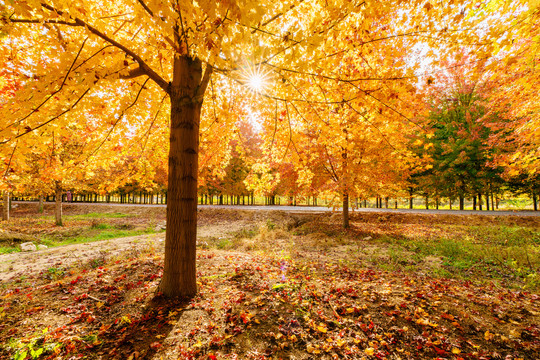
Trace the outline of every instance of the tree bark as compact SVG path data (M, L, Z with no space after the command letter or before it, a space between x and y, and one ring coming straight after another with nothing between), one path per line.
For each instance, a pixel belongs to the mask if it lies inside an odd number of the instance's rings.
M39 213L43 213L44 211L44 197L42 194L39 196L38 211Z
M532 193L533 207L534 211L538 211L538 198L537 194L533 189Z
M193 59L187 56L174 57L173 70L173 79L170 85L171 112L168 187L167 224L165 246L164 272L159 287L159 291L169 297L192 297L197 293L196 274L197 189L198 169L199 137L199 126L203 97L212 68L206 68L203 78L202 73L202 63L200 59Z
M2 220L5 221L9 221L10 216L10 212L9 199L10 198L9 191L5 190L3 193L3 203Z
M349 228L349 197L347 193L343 193L342 206L343 204L343 226L345 229Z
M62 218L62 185L60 181L56 181L55 190L55 223L58 227L63 225Z
M460 195L459 198L459 210L464 210L464 196Z

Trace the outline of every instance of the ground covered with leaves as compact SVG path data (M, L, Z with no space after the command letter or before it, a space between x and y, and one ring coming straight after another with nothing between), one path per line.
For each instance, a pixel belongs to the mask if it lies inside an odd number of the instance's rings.
M84 262L60 263L3 282L0 289L0 358L29 359L162 359L509 359L537 359L540 352L540 315L537 277L539 268L540 226L536 219L510 218L375 214L355 215L349 231L340 230L339 219L327 215L311 216L291 216L274 213L254 215L218 210L201 214L202 224L226 224L242 220L242 226L230 231L206 233L198 239L199 295L188 302L169 301L156 294L163 263L162 245L158 242L144 243L130 251Z

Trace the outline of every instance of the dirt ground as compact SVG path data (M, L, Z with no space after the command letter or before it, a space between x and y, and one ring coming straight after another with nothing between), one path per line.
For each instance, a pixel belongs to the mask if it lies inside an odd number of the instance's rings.
M464 225L519 225L538 230L540 223L536 218L393 214L354 214L350 231L341 230L339 215L293 214L212 209L199 212L197 273L199 294L188 302L164 300L156 291L162 271L164 233L160 233L53 248L35 252L0 255L0 358L91 359L378 359L503 359L507 360L536 359L540 349L540 297L537 292L508 288L496 282L479 282L435 276L434 271L443 266L441 257L429 256L403 266L414 266L409 272L396 267L386 271L382 265L392 261L392 249L383 240L387 236L435 238L448 225L458 237ZM107 219L110 223L160 226L165 220L163 208L82 208L65 206L67 215L110 212L130 213L130 218ZM48 222L43 225L31 208L19 207L14 213L14 225L4 226L9 231L23 231L21 218L37 217L25 233L35 237L58 230ZM406 257L396 261L411 261Z

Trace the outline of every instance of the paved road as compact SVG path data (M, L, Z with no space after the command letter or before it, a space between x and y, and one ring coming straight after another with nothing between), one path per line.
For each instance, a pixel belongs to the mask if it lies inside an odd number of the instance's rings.
M354 213L382 213L397 213L420 214L445 214L468 215L481 215L504 216L540 216L540 211L483 211L461 210L409 209L391 209L361 208L354 210ZM260 211L261 210L278 210L290 212L324 213L334 211L330 208L321 206L286 206L282 205L274 206L255 205L257 206L241 205L197 205L201 209L209 208L216 209L232 209ZM124 206L143 207L164 207L167 205L149 204L130 204L108 203L85 203L77 202L75 203L63 203L71 205L116 206L122 207ZM22 203L20 204L34 203L32 202L22 202L14 201L13 204ZM46 203L50 205L55 203ZM341 210L339 207L336 211Z

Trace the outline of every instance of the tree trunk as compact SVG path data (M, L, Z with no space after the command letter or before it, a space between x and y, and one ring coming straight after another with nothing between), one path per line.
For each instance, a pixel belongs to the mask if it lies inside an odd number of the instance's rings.
M171 106L170 139L168 185L167 226L165 240L165 248L164 271L158 290L166 296L173 297L192 297L197 293L196 274L196 241L197 219L197 189L200 115L204 94L212 68L206 68L204 79L202 75L202 63L200 59L192 59L187 56L174 57L173 70L173 77L169 91Z
M44 211L44 197L42 194L39 196L38 211L39 213L43 213Z
M475 194L473 197L473 210L476 210L477 208L477 199Z
M461 196L460 194L459 199L459 210L464 210L464 196Z
M538 199L537 194L533 189L532 193L533 207L534 211L538 211Z
M343 226L345 229L349 228L349 197L347 193L345 193L341 196L343 196L342 202L343 208Z
M8 191L6 189L3 193L3 203L2 220L5 221L9 221L10 215L10 209L9 202L10 196Z
M58 227L63 225L62 220L62 184L60 181L56 181L55 192L55 223Z
M489 195L487 192L485 195L486 207L486 211L489 211L490 209Z
M482 211L483 210L482 205L483 205L482 203L482 199L481 194L478 194L478 201L479 211Z

